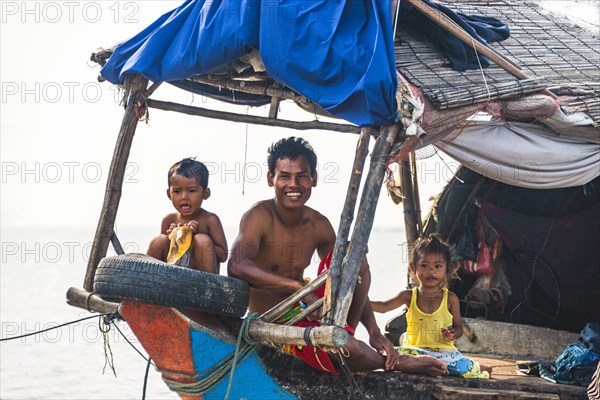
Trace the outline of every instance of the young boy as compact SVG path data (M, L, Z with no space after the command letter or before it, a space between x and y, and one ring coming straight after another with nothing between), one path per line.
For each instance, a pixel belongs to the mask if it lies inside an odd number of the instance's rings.
M191 158L185 158L172 166L169 170L167 195L177 211L166 215L162 221L160 235L154 238L150 243L147 254L159 260L166 261L171 242L168 235L177 227L188 226L193 234L190 250L190 261L188 267L207 272L219 273L219 264L227 259L228 251L226 239L220 220L216 215L201 208L203 201L209 198L210 192L208 185L208 170L204 164Z

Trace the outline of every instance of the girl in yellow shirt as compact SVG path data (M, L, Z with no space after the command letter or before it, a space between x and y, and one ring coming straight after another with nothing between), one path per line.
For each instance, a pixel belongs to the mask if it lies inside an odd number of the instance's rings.
M416 244L410 268L420 285L410 290L403 290L395 296L385 301L371 301L372 307L375 312L386 312L407 304L408 310L406 315L407 323L407 329L404 342L397 350L405 354L420 355L431 355L447 363L449 375L458 375L467 378L489 378L492 368L480 365L476 362L462 355L454 345L454 341L461 336L463 331L458 298L455 293L451 292L446 288L448 275L456 274L452 268L452 247L436 235L431 235L427 238L420 239Z

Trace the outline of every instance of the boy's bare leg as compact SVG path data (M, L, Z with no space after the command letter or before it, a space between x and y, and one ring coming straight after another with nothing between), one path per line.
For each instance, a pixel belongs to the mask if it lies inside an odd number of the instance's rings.
M154 258L162 261L166 261L170 245L170 241L167 235L163 234L160 234L151 241L148 248L146 254Z
M216 259L216 254L214 250L214 243L208 234L196 234L193 236L192 249L192 262L190 267L199 270L219 274L219 266Z

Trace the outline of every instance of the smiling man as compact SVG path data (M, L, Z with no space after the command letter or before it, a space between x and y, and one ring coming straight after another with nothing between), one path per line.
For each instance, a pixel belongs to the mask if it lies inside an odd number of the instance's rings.
M314 252L322 259L328 256L335 244L335 233L329 219L306 205L317 182L317 157L309 143L302 138L288 137L273 144L268 151L268 183L275 191L275 198L256 203L241 219L239 233L235 241L228 267L229 276L247 281L251 287L249 310L262 314L304 286L304 270L309 266ZM431 357L415 357L400 355L394 350L392 343L382 335L376 323L368 298L371 274L365 258L359 271L360 281L356 288L347 321L347 331L352 332L361 321L369 334L371 347L351 336L346 348L349 355L346 361L352 371L367 371L380 369L441 375L445 374L445 365ZM338 374L324 351L306 346L292 352L314 367L336 374ZM318 299L314 293L304 297L304 302L311 303Z

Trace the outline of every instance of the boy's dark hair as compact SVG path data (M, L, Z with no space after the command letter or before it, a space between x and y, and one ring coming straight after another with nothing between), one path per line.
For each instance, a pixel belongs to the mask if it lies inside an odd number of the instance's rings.
M176 163L169 169L168 174L168 185L171 186L171 178L173 174L177 174L183 176L187 178L196 178L196 179L202 188L207 189L208 187L208 183L209 173L207 167L201 162L195 160L195 158L185 158L180 161Z
M448 242L444 240L437 234L430 234L429 236L418 239L415 243L412 264L416 267L421 252L434 252L442 254L447 264L447 274L449 277L453 277L455 273L455 269L453 267L453 246Z
M305 156L309 162L311 175L316 172L317 161L317 157L311 145L304 138L292 137L281 139L275 143L272 144L268 149L268 160L267 158L269 173L274 174L277 160L285 158L289 158L290 160L294 160L301 156Z

